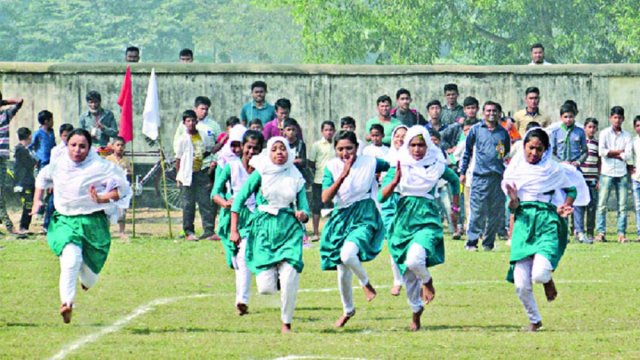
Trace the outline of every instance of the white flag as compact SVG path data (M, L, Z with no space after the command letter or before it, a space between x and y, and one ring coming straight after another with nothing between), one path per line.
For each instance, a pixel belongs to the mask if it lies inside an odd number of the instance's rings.
M152 70L149 81L143 114L143 121L142 130L143 134L153 140L157 139L159 134L158 130L160 126L160 121L159 104L157 82L156 80L155 69Z

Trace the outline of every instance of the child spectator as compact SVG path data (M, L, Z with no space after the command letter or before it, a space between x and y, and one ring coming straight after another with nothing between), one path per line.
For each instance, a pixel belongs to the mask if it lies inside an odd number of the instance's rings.
M385 137L384 128L381 124L374 124L370 126L369 134L371 143L364 148L363 153L365 155L371 156L380 159L384 159L389 151L389 147L382 143L382 139Z
M8 215L4 201L5 197L3 193L6 189L5 184L7 180L7 175L6 165L10 155L9 134L10 122L23 105L23 98L3 100L1 91L0 94L0 107L7 105L14 105L5 110L0 110L0 221L5 224L6 228L10 233L14 233L15 231L13 224Z
M343 130L350 131L355 133L356 131L356 122L354 118L349 116L348 116L341 118L340 123L341 130ZM358 148L356 152L357 156L361 156L363 153L365 147L364 142L360 140L362 139L357 138L357 134L356 136Z
M457 231L457 220L456 215L460 209L452 206L452 191L449 187L449 183L444 179L440 178L437 183L436 186L438 197L436 199L441 211L441 215L447 220L448 228L449 232L453 234ZM441 139L441 134L437 131L432 129L429 131L432 143L441 150L445 159L448 159L446 152L440 147ZM455 191L459 192L459 189L452 189Z
M557 161L566 163L578 168L583 161L587 158L587 152L586 135L582 128L575 126L575 120L576 112L575 107L565 103L560 109L560 115L562 123L559 127L554 128L550 133L550 143L552 156Z
M306 167L306 145L303 140L298 137L300 127L297 121L293 118L289 118L284 121L283 128L284 137L286 138L289 143L290 147L294 153L295 157L293 163L300 172L304 175Z
M131 178L133 171L133 169L128 159L124 157L125 145L125 140L119 136L115 136L112 141L111 146L114 152L105 159L115 164L124 170L129 181L131 183ZM119 229L119 235L122 240L126 240L128 238L125 232L126 218L126 209L119 209L118 219Z
M249 123L249 130L252 130L262 132L263 130L263 125L261 120L257 118L252 120Z
M590 201L587 206L576 206L574 209L574 225L577 232L585 234L584 227L586 222L586 235L582 238L578 237L578 241L588 244L592 244L594 235L598 194L598 185L600 169L600 159L598 155L598 138L595 136L598 131L598 121L594 118L586 118L584 126L584 131L586 136L587 148L587 158L581 163L580 168L590 193ZM637 138L634 142L634 154L637 162L638 156L636 150ZM636 195L636 180L634 180L634 195ZM638 168L634 174L635 179L638 175ZM638 199L636 196L636 208L637 210ZM634 127L637 122L634 118Z
M311 241L319 241L319 225L321 209L327 205L323 203L321 198L322 192L322 183L324 171L327 162L335 156L335 154L332 143L333 137L335 133L335 124L331 121L324 121L321 125L321 130L322 138L314 143L311 148L308 159L310 168L314 170L314 176L312 186L312 197L311 208L313 216L312 222L313 224L313 233L311 237Z
M28 128L22 127L17 132L19 143L14 149L14 155L15 159L14 168L14 173L16 184L14 191L19 192L22 206L22 214L20 220L20 227L18 233L18 238L26 238L27 233L31 222L31 211L33 203L33 197L35 185L34 171L37 163L35 154L27 148L32 139L32 132Z
M202 161L207 154L202 137L196 128L197 120L196 113L192 110L187 110L182 114L185 131L174 145L177 172L176 179L178 186L182 187L183 209L183 230L187 241L196 241L200 239L215 240L213 204L210 198L210 181L207 169L202 169ZM204 233L199 239L195 234L194 222L196 202L200 212Z
M55 134L53 130L53 114L47 110L43 110L38 113L38 120L40 127L33 135L32 143L28 146L29 150L34 151L36 155L39 169L49 164L51 155L51 151L55 145Z
M59 135L61 142L52 149L51 154L50 163L54 163L60 156L66 154L67 150L66 145L69 134L73 131L74 127L68 123L64 123L59 128Z

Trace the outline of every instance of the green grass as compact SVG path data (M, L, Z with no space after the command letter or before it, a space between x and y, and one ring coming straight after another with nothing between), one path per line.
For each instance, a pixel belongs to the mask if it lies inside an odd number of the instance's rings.
M43 238L28 241L2 240L0 254L0 358L48 358L81 337L97 332L129 314L135 309L156 299L203 294L207 296L160 305L127 323L119 330L101 337L69 354L68 358L237 358L270 359L292 355L352 358L640 358L640 268L638 264L640 244L605 243L588 246L571 243L554 276L559 292L558 300L546 303L540 284L535 290L545 328L536 335L519 331L528 321L511 284L503 280L508 266L508 248L500 241L495 252L468 253L463 250L464 242L447 240L447 261L432 270L438 295L423 316L423 329L416 334L406 331L411 317L404 291L400 297L389 296L391 274L386 250L374 261L366 264L372 283L378 286L378 296L371 304L366 302L360 290L354 292L358 313L344 329L336 330L331 326L341 312L335 272L320 272L317 246L305 251L305 268L301 276L301 289L332 289L326 292L299 292L293 327L295 334L283 336L279 333L279 296L259 296L252 292L249 316L237 317L234 311L234 274L225 264L221 244L208 242L189 243L158 238L134 239L130 245L114 241L109 259L96 287L78 295L72 323L64 326L58 313L58 263Z

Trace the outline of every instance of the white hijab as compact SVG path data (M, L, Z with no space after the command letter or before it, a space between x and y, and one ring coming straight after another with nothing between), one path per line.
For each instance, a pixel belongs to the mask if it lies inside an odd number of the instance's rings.
M397 149L395 148L393 139L394 139L396 133L399 129L403 129L408 132L408 127L404 125L398 125L392 132L391 138L392 140L391 145L389 151L385 157L384 159L388 162L391 167L395 167L397 164L398 160L398 156L402 147ZM405 133L405 137L406 139L406 135Z
M78 163L74 162L67 153L62 155L54 162L42 169L36 180L36 187L45 189L53 186L54 194L54 204L58 212L68 216L89 214L100 211L105 211L112 223L117 222L118 209L127 209L132 196L131 188L124 172L120 167L102 158L95 152L90 150L85 160ZM100 204L96 203L90 198L89 189L93 184L100 196L117 188L120 197L118 201Z
M402 173L400 182L397 191L403 196L421 196L426 197L431 190L435 187L442 176L446 168L446 160L440 148L432 142L428 131L424 126L416 125L408 129L406 134L404 143L399 152L399 158ZM409 146L411 141L418 136L422 137L426 143L427 149L425 156L421 159L417 160L410 154Z
M565 200L566 196L561 189L571 187L576 187L577 191L577 197L574 202L574 206L585 206L589 203L590 199L589 191L582 175L579 171L570 165L559 163L553 160L550 147L547 149L538 163L534 164L527 162L524 149L525 143L522 142L523 149L517 153L506 168L501 185L506 195L506 184L514 185L517 190L518 198L522 201L542 201L541 195L553 191L553 195L549 198L550 202L557 206L561 205ZM543 128L531 128L525 135L523 139L533 130Z
M276 136L269 139L266 146L260 154L252 158L249 163L261 176L261 192L263 196L267 201L269 205L260 205L258 209L276 216L280 209L289 207L291 204L296 202L298 192L304 187L305 181L302 175L293 163L295 156L286 138L280 136ZM288 157L286 163L282 165L275 164L271 159L271 151L273 147L277 142L283 143L288 153Z
M233 152L231 148L232 142L238 142L242 143L243 138L244 134L247 130L247 128L240 124L238 124L230 129L228 138L226 142L220 151L218 155L218 160L217 164L222 168L229 162L239 158Z

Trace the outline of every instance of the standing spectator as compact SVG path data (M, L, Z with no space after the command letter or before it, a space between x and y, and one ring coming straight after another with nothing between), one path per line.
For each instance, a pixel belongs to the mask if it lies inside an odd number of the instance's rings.
M282 136L283 125L285 120L289 118L290 113L291 109L291 102L285 98L281 98L276 101L275 106L275 118L264 125L263 134L266 141L275 136Z
M300 173L304 175L306 174L306 145L302 139L299 139L298 134L299 124L296 120L292 118L288 118L284 123L284 127L283 132L285 137L289 143L291 149L295 155L293 163Z
M562 123L559 127L554 128L550 133L550 141L551 153L556 161L568 163L574 167L579 168L581 163L583 163L587 156L587 144L585 132L582 128L576 126L575 121L575 108L565 103L560 109L560 115Z
M584 128L586 137L587 147L587 156L580 166L581 171L589 190L590 200L588 206L578 206L574 208L574 225L578 234L585 232L585 212L586 214L586 235L581 238L579 234L577 240L587 244L592 244L594 235L596 214L596 210L598 199L598 184L600 168L600 158L598 155L598 141L596 134L598 131L598 121L594 118L586 118ZM634 156L635 154L635 140L634 141Z
M14 105L4 110L0 110L0 221L5 224L7 230L11 233L15 232L12 222L7 214L6 207L4 200L6 195L3 193L6 188L5 184L7 180L7 170L6 168L10 153L9 133L10 123L13 118L23 105L23 99L21 98L4 100L0 91L0 109L6 105Z
M385 159L388 153L390 148L382 143L382 140L385 136L385 134L383 126L379 124L373 124L370 128L369 133L369 137L372 143L365 147L363 151L363 155L370 156L379 159Z
M133 46L129 46L125 51L125 62L129 62L138 63L140 59L140 51L138 47Z
M112 112L101 107L101 94L96 91L89 91L86 96L86 100L88 108L87 112L81 114L79 122L79 127L86 130L91 134L94 144L101 146L105 146L110 143L110 139L118 135L118 125Z
M178 186L183 187L183 229L186 240L191 241L200 240L195 234L194 222L195 218L195 208L197 203L200 213L204 232L200 239L214 240L214 218L212 202L210 198L211 186L207 170L202 167L203 160L208 154L204 146L204 141L196 128L197 118L195 111L187 109L183 114L183 123L185 127L185 131L174 145Z
M520 134L524 134L528 123L534 121L540 123L542 127L548 127L551 123L549 116L541 114L539 109L540 95L540 90L536 87L530 87L526 89L524 98L526 106L525 109L519 110L514 114L514 118L517 129Z
M445 130L449 126L441 123L441 118L442 106L439 100L431 100L426 107L429 119L428 120L427 127L436 131L441 132Z
M440 119L440 123L444 125L449 125L453 124L457 122L459 118L463 118L465 117L462 105L458 104L457 101L459 94L457 85L453 83L444 85L444 95L446 99L445 105L442 109L442 111Z
M531 65L550 65L552 64L546 61L545 60L545 51L544 47L541 43L537 43L531 46L531 59L532 61L528 64Z
M633 149L634 167L632 173L632 186L634 197L636 219L637 231L637 236L636 241L640 241L640 219L640 115L637 115L633 121L634 129L637 135L633 139Z
M474 124L479 123L481 120L476 117L479 110L479 102L475 97L469 96L463 100L463 118L458 118L456 122L448 125L446 129L441 133L442 141L442 148L449 154L450 154L456 151L456 147L462 134L463 123L468 122Z
M34 134L31 144L29 144L28 149L35 152L38 164L38 170L49 164L52 150L55 146L55 133L53 129L53 124L54 122L52 113L46 110L43 110L38 113L38 120L40 127Z
M19 143L15 148L14 153L15 160L14 167L14 174L16 182L14 191L19 192L22 206L22 214L20 220L20 226L18 234L19 237L25 238L31 222L31 214L35 185L34 171L37 163L35 154L27 148L32 139L32 133L28 128L22 127L17 132Z
M341 130L350 131L356 134L356 122L354 118L350 116L346 116L340 119L340 126ZM365 142L356 136L357 144L358 145L356 151L357 156L363 155L364 148L366 147Z
M601 170L597 213L596 218L597 235L593 241L605 242L607 204L611 188L615 189L618 202L617 217L617 225L618 243L626 242L626 231L627 223L626 212L627 194L629 183L627 163L632 161L633 153L632 136L621 128L624 120L624 109L618 105L611 108L609 120L611 126L601 131L599 135L599 154L601 158Z
M322 138L314 143L310 150L308 159L310 168L314 170L314 176L312 186L312 197L311 208L313 216L313 233L310 241L319 241L319 227L321 208L326 207L321 198L322 192L322 183L324 170L328 161L333 158L335 154L332 143L335 132L335 124L331 121L324 121L321 125L321 132Z
M193 61L193 52L191 49L185 48L186 49L182 49L179 54L179 59L181 63L192 63Z
M397 107L391 110L390 114L397 119L404 125L410 127L414 125L426 125L427 123L425 119L422 115L418 113L416 109L411 109L410 107L412 100L410 92L404 88L400 88L396 93L396 99Z
M391 134L396 126L402 125L401 121L391 116L390 112L392 101L390 97L386 95L382 95L376 100L378 114L377 116L367 121L365 131L369 133L373 124L380 124L384 129L385 135L381 142L388 147L391 145ZM370 139L368 134L365 138L368 142Z
M477 251L477 244L480 237L484 232L483 249L489 251L493 250L495 237L499 227L505 217L504 212L505 196L500 186L505 168L505 156L510 152L510 137L506 130L498 125L498 115L496 105L493 101L486 101L483 107L484 122L474 125L469 132L466 141L466 147L462 163L460 180L464 183L466 171L470 165L470 158L475 154L475 163L470 195L470 217L467 232L468 239L465 248L470 251Z
M261 120L257 118L252 120L248 123L249 130L253 130L262 133L263 129L263 124Z
M64 123L59 127L59 131L60 143L58 144L52 149L51 154L50 163L54 163L59 157L68 153L67 146L67 142L69 134L74 130L73 125L68 123Z
M127 178L131 183L131 178L133 173L133 169L130 162L124 155L126 143L122 137L118 136L114 138L112 144L113 150L113 154L106 157L106 160L111 162L118 166L125 172ZM127 240L128 237L125 232L126 220L126 209L120 208L118 211L118 215L119 235L122 240Z
M261 120L263 126L276 117L275 108L272 104L268 103L265 99L267 91L267 84L263 81L256 81L251 84L251 95L253 99L252 101L245 104L242 108L240 114L240 118L243 123L247 123L257 118ZM290 103L289 105L289 111L290 109Z

